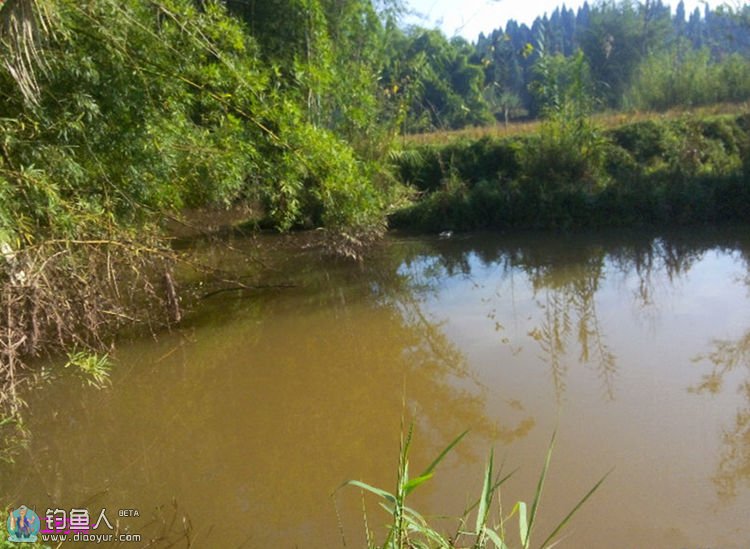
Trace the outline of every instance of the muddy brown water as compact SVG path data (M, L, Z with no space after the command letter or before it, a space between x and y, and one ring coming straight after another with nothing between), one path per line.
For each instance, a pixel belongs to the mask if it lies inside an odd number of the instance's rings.
M516 471L500 492L506 515L517 500L531 501L551 435L557 427L557 440L533 538L539 543L603 474L614 471L567 527L561 547L735 548L750 545L750 228L737 228L654 235L621 234L545 235L456 235L451 238L392 236L362 265L325 258L314 249L280 246L273 257L274 277L295 287L246 293L224 292L211 296L174 332L121 342L114 356L111 387L99 390L66 376L27 394L27 443L13 464L0 465L0 502L33 507L43 518L47 509L87 508L94 520L103 508L114 528L141 535L141 540L120 545L168 547L363 547L365 542L364 518L379 539L388 518L373 499L350 487L331 495L346 479L359 479L391 490L395 481L402 421L415 424L410 463L413 473L426 466L454 436L469 428L469 434L439 467L434 478L415 492L412 505L430 516L457 516L480 495L484 465L491 447L506 471ZM451 520L435 518L440 529L456 528ZM515 516L505 525L511 537L518 528Z

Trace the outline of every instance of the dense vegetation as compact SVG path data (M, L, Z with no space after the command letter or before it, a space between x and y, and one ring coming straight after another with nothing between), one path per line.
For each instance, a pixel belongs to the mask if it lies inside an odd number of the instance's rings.
M389 197L377 162L387 147L389 107L375 76L381 68L379 54L382 26L368 3L351 2L353 13L335 12L336 20L327 17L322 1L315 12L305 13L292 1L286 6L292 14L266 13L268 21L287 21L295 11L309 18L310 29L288 26L289 32L302 32L308 37L295 41L282 33L255 36L219 2L166 1L78 2L52 0L43 3L50 32L42 44L37 79L39 94L33 104L20 95L9 71L3 71L0 85L3 143L0 182L3 198L0 213L0 232L19 245L47 236L96 232L102 229L150 219L152 212L179 211L182 207L232 203L239 200L262 202L276 226L283 229L307 223L343 229L370 228ZM372 24L355 16L370 7ZM360 34L359 24L381 26ZM269 28L262 19L257 27Z
M747 220L750 215L750 186L745 175L749 166L750 120L747 115L737 116L726 115L704 118L685 116L671 120L646 120L604 131L570 116L569 111L563 116L556 115L543 124L538 134L507 138L491 138L415 147L401 156L400 175L424 193L422 200L392 216L392 225L433 231L490 228L563 228L670 225Z
M507 139L486 139L406 148L398 158L400 177L421 192L420 201L390 217L393 226L431 230L526 227L531 228L560 228L746 221L750 212L750 189L748 185L748 122L746 116L652 120L604 132L590 116L598 110L630 108L661 109L743 100L750 97L748 9L737 13L727 9L695 11L686 22L682 2L672 17L670 9L659 1L636 4L628 2L585 5L575 15L572 10L556 10L551 17L538 18L531 29L510 20L505 32L497 31L489 38L480 36L472 59L485 68L484 100L497 119L507 121L515 113L531 114L543 120L536 134Z
M183 207L246 203L261 207L269 223L280 229L326 226L349 242L381 232L387 210L399 201L400 191L386 167L397 133L481 124L523 112L581 120L602 106L666 107L746 98L750 92L750 36L741 14L706 8L687 17L681 2L674 15L660 2L585 5L576 12L564 8L536 20L530 29L514 22L471 45L461 38L447 39L440 31L398 27L401 2L360 0L208 1L181 0L127 1L11 0L2 6L5 69L0 74L0 129L3 136L0 165L0 239L14 250L51 238L90 238L158 222L166 212L177 216ZM19 34L32 36L20 45L11 38ZM29 69L31 78L19 78L19 67ZM30 42L35 55L25 52Z

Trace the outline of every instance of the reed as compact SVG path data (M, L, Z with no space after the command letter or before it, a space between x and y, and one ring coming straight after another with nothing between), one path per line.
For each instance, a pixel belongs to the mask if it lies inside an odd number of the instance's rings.
M539 515L540 506L557 434L553 433L530 506L524 501L517 501L509 514L503 518L500 488L514 473L503 474L502 466L496 471L494 453L491 449L483 475L483 485L479 498L456 519L457 526L453 535L446 535L434 528L422 514L407 504L407 498L412 492L432 478L437 467L465 436L468 432L463 432L450 443L424 471L412 478L409 474L409 454L413 433L412 425L405 434L402 429L396 489L393 493L358 480L349 480L337 488L336 492L345 487L354 487L375 495L381 500L381 505L391 517L383 544L376 544L365 512L366 537L369 549L469 549L482 549L487 548L510 549L512 542L506 532L506 525L517 522L519 546L524 549L532 548L532 537ZM560 534L585 503L602 485L611 471L603 476L585 493L538 547L542 549L554 547L560 540Z

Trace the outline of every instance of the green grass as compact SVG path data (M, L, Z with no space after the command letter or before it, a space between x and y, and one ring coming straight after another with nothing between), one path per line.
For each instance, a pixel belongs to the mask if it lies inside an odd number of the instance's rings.
M515 121L505 125L498 122L491 125L470 127L458 130L447 130L405 135L402 139L402 145L406 146L425 145L443 145L456 141L472 141L484 138L502 139L512 137L520 137L538 134L542 123L540 119L524 121ZM731 115L750 112L750 102L745 101L738 103L729 102L697 107L677 107L663 111L634 110L624 111L611 111L599 113L592 116L593 121L604 129L610 129L625 125L649 120L658 121L674 120L687 116L703 117L727 114Z
M517 501L508 516L503 517L500 496L500 488L514 473L503 474L502 467L496 471L494 451L491 451L483 474L483 485L479 498L456 519L457 526L452 535L447 536L431 526L428 520L416 510L407 505L407 497L418 488L433 478L436 468L467 433L462 433L451 442L424 471L412 478L409 473L409 454L414 426L410 426L406 435L402 433L396 489L393 493L358 480L351 480L344 483L337 491L346 486L358 488L375 495L381 500L381 505L391 518L384 541L380 545L374 542L375 536L369 529L368 520L365 515L365 525L369 549L450 549L463 548L482 549L487 548L510 549L509 537L505 528L517 522L519 545L524 549L532 548L532 539L540 511L540 506L555 443L555 434L553 434L530 506L524 501ZM599 489L609 472L595 483L538 546L541 549L554 547L559 541L559 535L589 498Z
M443 143L412 145L395 158L398 177L415 190L416 200L390 215L390 227L426 231L495 229L567 229L636 226L675 226L746 220L750 214L750 114L729 114L685 114L673 117L649 118L607 128L592 118L572 122L563 118L543 123L536 133L504 138L485 136L477 139L449 140Z

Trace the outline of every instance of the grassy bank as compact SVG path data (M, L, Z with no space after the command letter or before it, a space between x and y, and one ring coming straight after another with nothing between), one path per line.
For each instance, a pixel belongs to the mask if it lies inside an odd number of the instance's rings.
M612 226L681 225L746 220L750 212L750 185L746 176L750 167L750 114L701 114L649 118L607 127L594 120L559 117L539 123L534 130L506 137L483 136L476 139L466 138L436 143L407 145L396 162L400 179L419 191L417 201L391 216L392 227L432 231L519 228L561 229Z
M662 120L673 120L689 116L703 118L721 115L736 115L750 110L750 102L734 103L726 102L696 107L686 106L673 108L660 112L636 110L598 112L592 115L593 122L602 129L612 129L625 125L645 121ZM526 136L535 134L539 132L544 122L540 119L511 121L507 125L499 122L491 125L469 127L457 130L449 130L409 134L401 137L402 146L435 145L444 145L449 142L467 140L476 140L487 137L492 138L502 138Z

